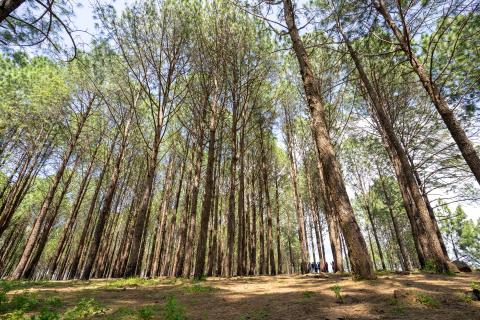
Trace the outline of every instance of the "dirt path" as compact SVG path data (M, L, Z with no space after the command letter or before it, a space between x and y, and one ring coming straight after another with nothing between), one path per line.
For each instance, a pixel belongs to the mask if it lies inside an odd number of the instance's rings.
M464 293L472 291L471 286L472 282L480 282L480 273L447 276L426 274L394 275L381 276L376 281L354 281L346 277L331 275L327 277L299 276L253 277L225 279L211 278L206 281L194 283L190 281L170 279L139 280L107 280L86 282L57 282L38 287L13 291L9 294L30 292L44 297L57 296L64 302L63 310L76 305L82 298L93 298L104 307L104 313L93 318L114 319L137 319L141 317L137 311L148 307L146 318L162 319L166 301L171 297L175 297L178 307L184 310L188 319L346 319L480 319L480 301L471 301ZM337 296L332 288L336 286L341 296Z

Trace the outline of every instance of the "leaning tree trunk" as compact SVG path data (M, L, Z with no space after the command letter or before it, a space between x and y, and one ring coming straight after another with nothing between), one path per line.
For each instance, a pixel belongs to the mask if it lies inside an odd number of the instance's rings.
M376 278L366 244L355 218L347 193L338 161L328 132L325 117L325 111L319 90L316 86L316 83L306 50L295 23L294 10L291 0L283 0L284 10L284 17L297 59L299 63L301 73L305 92L312 119L315 136L316 145L322 164L325 181L330 191L338 220L340 224L347 244L352 266L352 272L355 277L370 279Z
M296 163L293 151L292 122L286 108L284 108L285 120L285 131L287 146L287 151L289 159L291 180L293 188L294 194L294 198L295 210L297 218L298 230L298 235L300 244L301 258L301 272L304 273L308 272L308 250L306 242L306 234L304 225L304 214L302 205L298 190L297 179L297 170Z
M86 110L82 115L78 124L77 129L68 146L67 150L64 155L61 163L43 203L39 213L35 221L22 253L21 258L11 276L12 279L19 279L23 277L26 266L36 244L42 228L58 187L61 181L61 179L76 145L88 116L93 105L93 99L89 104Z
M460 151L467 164L480 185L480 159L473 144L467 136L460 124L454 113L450 108L445 98L436 84L427 74L424 67L415 54L410 45L409 40L410 36L405 25L403 29L405 33L401 31L387 10L383 0L376 0L374 3L375 8L383 17L385 21L392 31L399 42L401 48L404 52L414 71L417 75L422 85L432 101Z
M402 169L402 173L411 195L417 209L416 213L425 232L429 242L425 244L429 250L423 252L426 256L426 258L435 264L435 269L439 272L456 271L456 268L444 254L441 244L439 240L434 226L422 195L419 189L405 151L394 131L393 126L384 109L384 107L379 97L375 91L370 81L356 52L351 45L350 41L339 26L340 33L345 41L349 52L354 62L363 84L364 85L373 106L375 115L386 138L388 143L391 144L398 156Z
M125 127L118 156L115 163L104 198L103 205L99 213L95 227L91 244L86 255L86 259L80 278L83 280L88 280L90 276L95 259L97 255L100 243L102 241L103 231L112 207L113 200L117 189L118 180L120 175L121 166L127 144L128 135L130 122L128 122ZM113 148L109 151L113 152ZM111 144L114 145L115 141Z

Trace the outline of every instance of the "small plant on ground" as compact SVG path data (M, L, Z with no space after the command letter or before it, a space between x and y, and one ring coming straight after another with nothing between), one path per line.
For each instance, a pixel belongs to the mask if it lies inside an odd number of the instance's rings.
M391 309L392 314L396 316L400 316L405 314L405 310L403 306L396 306Z
M145 286L158 284L160 282L159 279L149 279L137 277L132 277L123 279L118 279L111 281L107 282L105 286L112 289L117 288L128 287L132 287Z
M305 298L310 298L314 296L315 294L315 292L311 291L305 291L304 290L303 295Z
M438 308L440 305L440 303L432 297L424 293L417 293L416 297L416 301L421 304L426 306L430 308Z
M155 313L153 308L150 306L145 306L140 309L139 308L138 315L139 319L145 319L143 320L152 319L154 315L154 313Z
M169 297L165 306L163 314L164 318L164 320L186 320L185 309L178 301L175 297Z
M59 320L60 318L60 314L57 312L47 309L42 309L41 313L38 315L33 316L29 319L34 320Z
M64 319L66 320L70 320L83 319L92 316L102 314L105 312L105 309L101 307L99 303L92 298L90 299L83 299L74 307L69 309L65 312Z
M341 294L341 287L337 284L333 286L330 289L334 292L335 296L339 303L343 303L345 302L343 296Z
M480 282L474 281L472 281L470 285L470 286L472 289L473 290L480 290Z
M185 288L190 293L209 293L214 291L215 289L214 287L210 286L202 285L198 284L194 284Z
M436 266L435 261L428 259L430 260L426 260L425 262L424 269L423 267L422 271L427 272L436 272Z

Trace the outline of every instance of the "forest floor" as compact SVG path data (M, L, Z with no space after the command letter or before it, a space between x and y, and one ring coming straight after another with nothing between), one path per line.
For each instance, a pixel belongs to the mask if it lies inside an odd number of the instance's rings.
M7 294L0 303L0 319L161 319L170 320L193 319L296 319L436 319L480 319L480 301L472 300L472 288L480 286L480 272L462 273L451 276L419 273L406 275L385 274L372 281L354 281L348 276L326 274L297 276L213 278L203 281L170 278L144 279L139 278L83 281L72 281L0 282Z

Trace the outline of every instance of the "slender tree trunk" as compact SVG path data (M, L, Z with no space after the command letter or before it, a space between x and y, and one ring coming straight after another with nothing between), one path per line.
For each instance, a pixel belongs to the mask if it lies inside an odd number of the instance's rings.
M383 195L384 195L389 213L394 229L394 233L398 244L400 249L403 265L404 271L412 271L412 266L411 261L400 231L396 217L393 211L391 198L387 191L383 177L381 174L378 164L377 163L377 168L378 172Z
M80 277L83 281L89 279L95 259L96 259L99 247L102 240L103 232L104 228L109 216L116 191L121 169L121 165L123 160L127 143L130 124L129 120L124 128L119 153L115 163L105 195L103 204L100 210L94 230L92 241L86 255L86 260ZM112 142L112 148L109 152L113 152L113 146L116 142ZM108 158L112 157L109 154Z
M175 255L175 259L173 267L174 272L174 276L178 277L182 276L183 269L183 265L185 260L185 253L187 238L188 230L189 212L190 196L193 190L194 183L188 183L185 198L184 212L181 227L179 233L179 241L177 249ZM191 166L188 172L187 181L192 181L193 168ZM192 152L192 156L191 161L192 165L195 161L200 161L195 156L199 152Z
M270 266L269 275L276 275L276 271L274 251L273 238L273 229L272 208L270 198L268 182L268 174L266 149L264 145L264 141L263 128L260 123L260 137L261 159L262 165L261 163L263 178L263 185L262 185L265 195L265 200L267 212L267 252L269 260L269 268Z
M291 0L283 0L285 21L288 27L288 30L300 68L306 96L312 118L313 125L317 150L321 161L325 181L328 186L332 202L335 206L335 211L343 232L350 254L350 258L352 266L352 272L356 278L372 279L376 278L366 244L356 220L347 194L339 164L328 132L325 117L325 110L321 98L306 51L295 23L294 10Z
M205 183L205 191L200 220L200 230L197 248L194 275L195 278L200 279L204 274L208 231L209 221L212 210L212 202L215 185L214 184L215 149L216 127L216 108L213 102L210 118L209 131L208 154Z
M57 189L60 183L61 179L70 159L88 116L93 105L94 100L91 100L86 110L81 116L75 133L70 142L55 176L51 186L45 198L39 213L35 221L22 253L21 258L11 276L12 279L18 279L22 278L29 259L40 235L41 229L44 224L47 214L55 195Z
M387 143L391 144L398 156L402 169L404 180L407 184L412 198L417 210L417 214L421 225L424 229L429 242L424 243L428 249L423 252L427 259L434 263L435 267L438 272L445 272L449 270L454 271L458 270L449 260L444 254L434 226L422 195L419 189L404 149L394 132L393 126L388 117L380 100L372 86L357 54L351 45L349 40L339 26L341 33L345 41L350 54L360 75L361 80L369 96L379 123L384 134L387 139Z
M472 142L470 141L455 115L448 105L447 101L436 84L427 74L423 65L418 59L410 46L410 33L404 24L403 33L396 24L388 11L383 0L375 0L373 2L376 9L383 17L386 23L390 28L399 42L400 47L404 52L414 71L417 75L422 85L432 101L460 151L467 164L480 185L480 159ZM436 261L441 264L441 261Z
M297 171L296 162L293 149L292 125L292 121L285 107L284 110L286 124L284 125L286 126L285 131L287 146L287 151L289 159L290 169L290 175L292 183L294 194L294 198L295 210L297 218L298 230L298 235L300 244L301 256L301 272L305 274L308 270L308 250L306 240L306 234L304 224L304 215L303 208L299 194L297 182Z
M196 161L194 171L194 177L191 200L190 207L190 217L189 226L185 248L185 257L183 263L183 276L188 278L191 274L191 267L193 259L193 253L195 245L196 222L197 212L197 207L199 191L201 174L201 169L203 161L203 128L202 131L197 149Z
M255 188L255 176L253 172L251 174L250 201L252 214L251 221L250 244L250 256L249 275L255 275L256 271L257 253L257 227L256 229L257 223L256 211Z
M238 226L237 249L237 275L242 276L246 274L246 270L244 252L245 244L244 240L245 230L245 167L245 129L246 123L243 123L241 128L240 137L239 150L240 148L240 162L239 179L238 202Z
M276 235L277 235L276 239L277 245L277 256L278 270L278 274L282 274L283 273L282 266L282 262L281 241L281 237L280 216L280 209L279 196L278 177L275 177L275 192L276 214L276 224L277 230Z
M230 175L229 198L227 221L227 257L226 270L225 272L227 277L233 276L233 265L234 251L235 229L235 204L236 182L236 170L238 157L237 154L237 120L238 107L235 95L233 91L233 102L232 119L231 136L232 142L231 149L232 157L231 155Z

